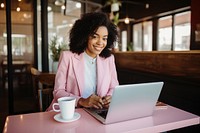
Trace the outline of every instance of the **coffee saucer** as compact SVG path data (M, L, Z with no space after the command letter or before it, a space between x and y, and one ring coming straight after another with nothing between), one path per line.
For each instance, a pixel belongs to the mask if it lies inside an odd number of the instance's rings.
M54 118L56 121L61 122L71 122L75 121L79 119L81 115L79 113L75 112L74 115L75 116L71 119L66 119L68 120L62 119L62 118L60 113L55 115Z

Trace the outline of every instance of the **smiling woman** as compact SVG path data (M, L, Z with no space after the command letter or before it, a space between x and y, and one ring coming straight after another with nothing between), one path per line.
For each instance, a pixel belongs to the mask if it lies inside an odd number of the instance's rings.
M114 88L119 84L118 82L116 70L115 66L114 57L111 53L111 49L114 47L114 43L116 42L118 34L116 26L108 18L107 14L100 12L94 12L85 14L79 19L75 23L70 31L70 41L69 45L71 50L62 52L59 62L58 70L57 70L54 89L54 98L51 105L47 110L52 110L52 104L56 102L58 98L65 96L72 96L76 97L76 107L88 107L99 108L108 107L110 102L112 93ZM83 32L85 34L79 34Z

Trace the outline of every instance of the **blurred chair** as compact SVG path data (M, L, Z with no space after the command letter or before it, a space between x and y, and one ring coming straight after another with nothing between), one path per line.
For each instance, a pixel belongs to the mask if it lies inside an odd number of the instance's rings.
M33 88L34 98L35 96L37 103L36 101L36 106L37 110L41 111L45 111L46 109L50 104L53 98L53 94L51 93L53 93L55 77L55 74L51 73L46 73L38 71L36 68L32 67L31 68L32 82Z
M13 59L12 63L13 73L12 71L13 79L17 81L19 87L22 84L24 84L28 82L29 76L30 67L31 63L28 61L23 60L19 59ZM6 83L8 79L8 64L7 59L3 59L1 62L0 66L1 70L0 75L1 73L0 77L2 78L2 84L3 88L7 88L6 85Z

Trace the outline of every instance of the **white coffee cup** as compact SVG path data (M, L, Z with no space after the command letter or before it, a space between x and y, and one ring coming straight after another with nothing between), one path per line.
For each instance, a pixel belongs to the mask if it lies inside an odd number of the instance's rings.
M58 103L54 103L53 106L52 105L54 111L57 112L61 112L61 115L62 119L68 120L66 119L72 119L74 115L75 109L75 101L76 101L75 97L62 97L58 99ZM60 109L56 109L55 106L59 106Z

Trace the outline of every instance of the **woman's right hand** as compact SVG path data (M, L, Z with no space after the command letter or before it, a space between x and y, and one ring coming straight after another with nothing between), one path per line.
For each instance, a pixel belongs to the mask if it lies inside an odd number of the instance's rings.
M80 106L87 107L85 108L93 107L97 109L102 109L104 104L102 98L94 94L91 95L87 98L80 98L78 102L78 105Z

